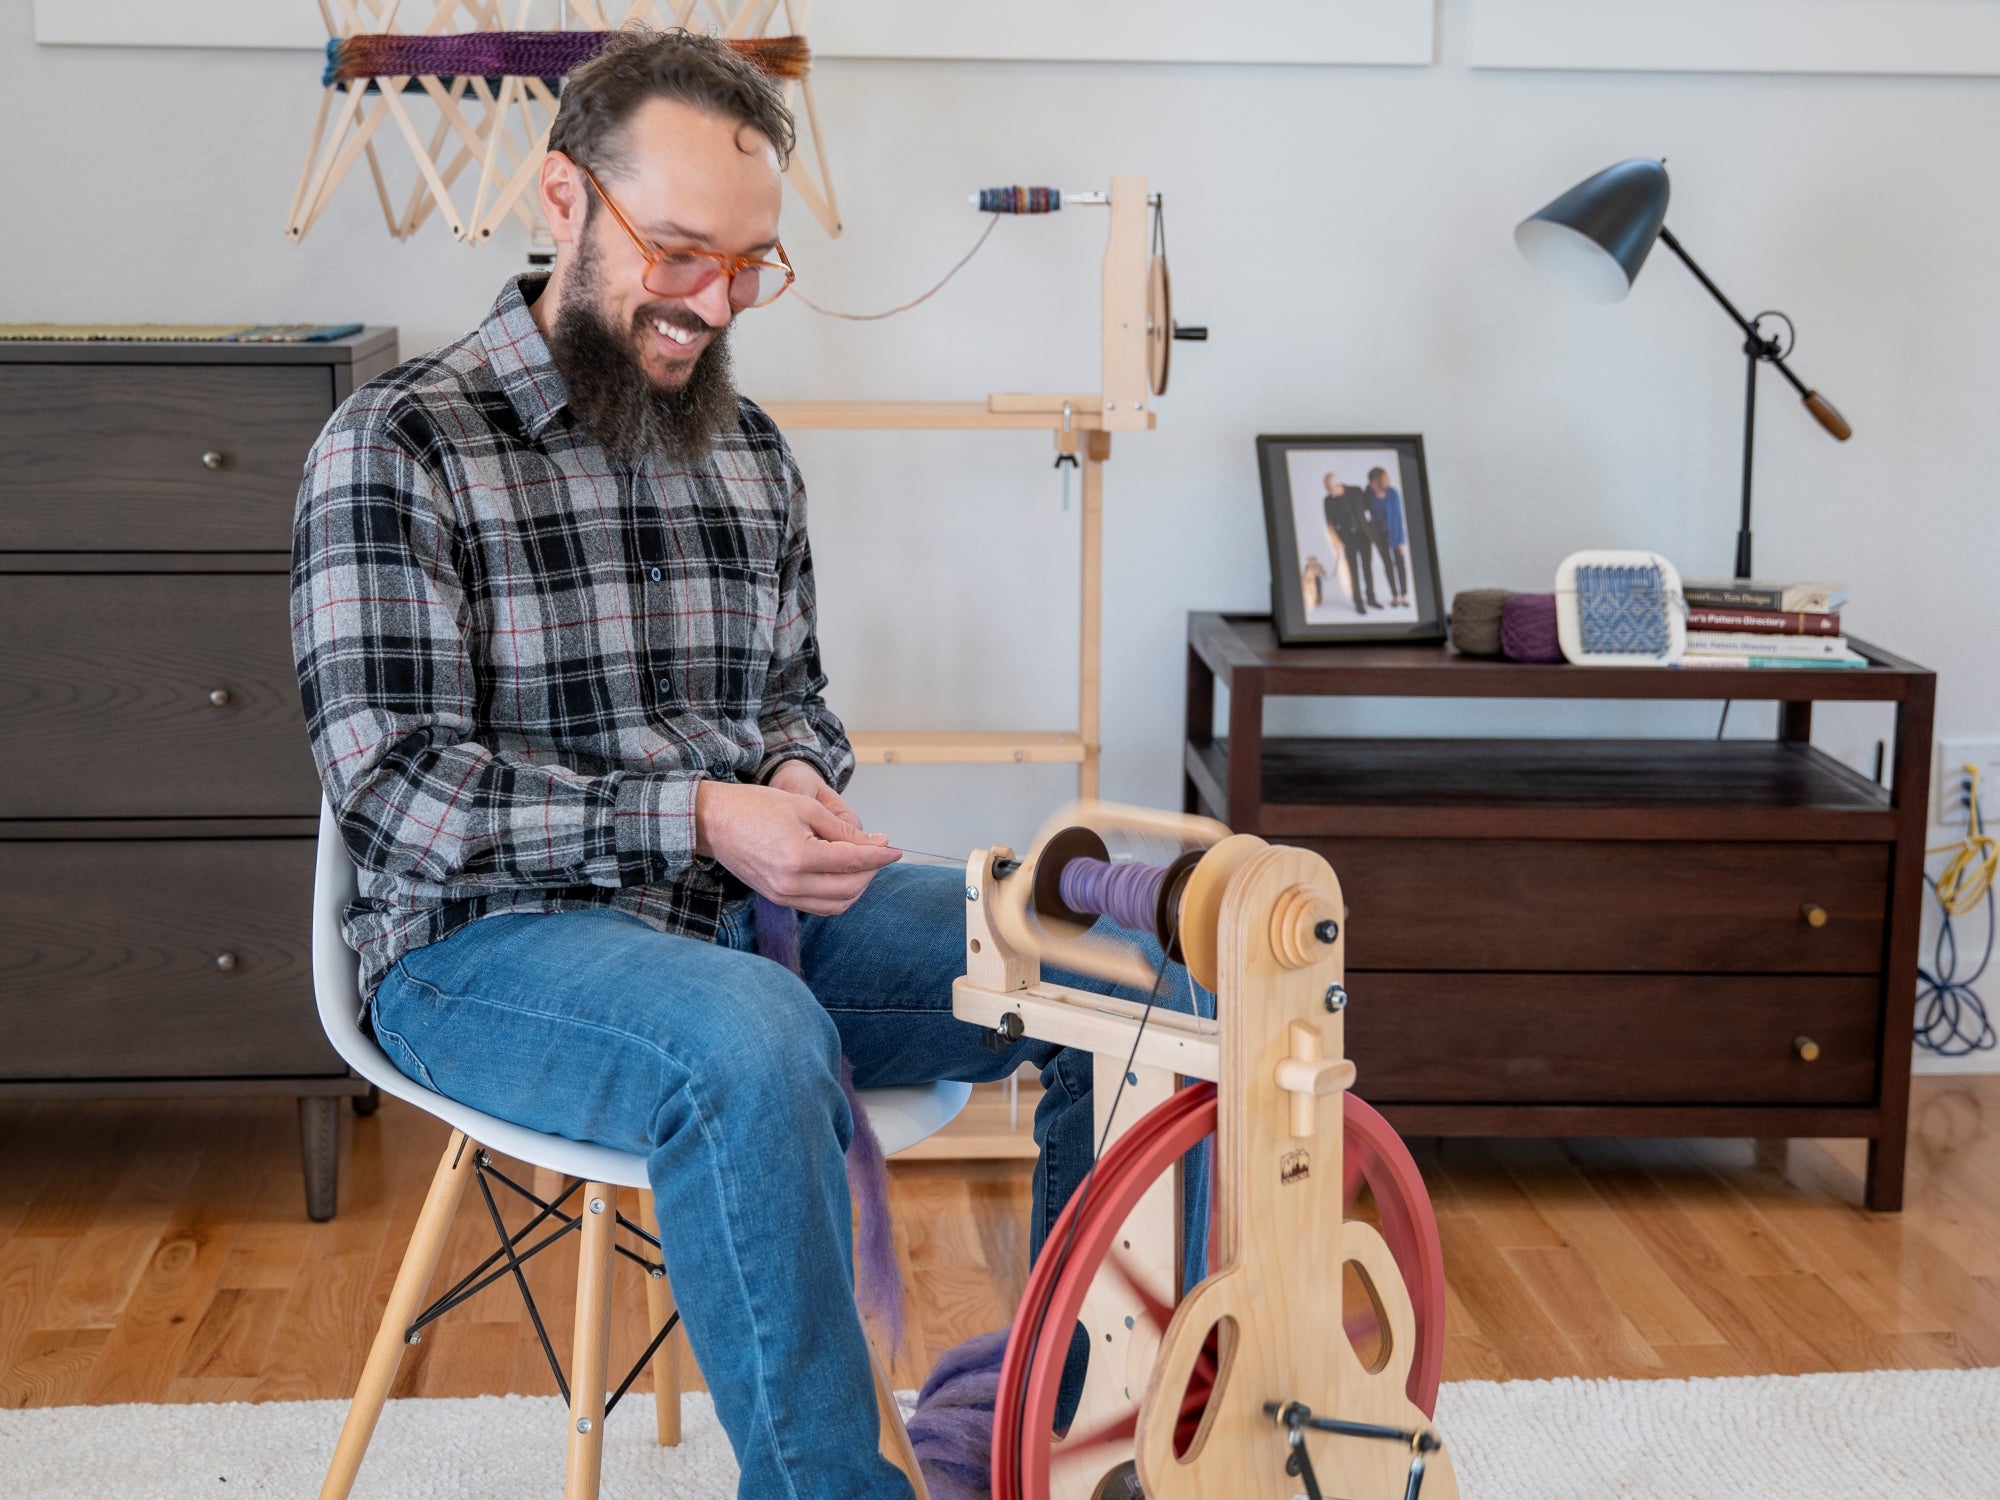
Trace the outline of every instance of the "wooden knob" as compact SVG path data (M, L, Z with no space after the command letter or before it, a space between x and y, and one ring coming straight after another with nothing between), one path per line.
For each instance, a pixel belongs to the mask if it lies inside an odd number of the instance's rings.
M1817 1060L1820 1055L1820 1047L1815 1041L1808 1037L1802 1035L1794 1038L1793 1049L1801 1060L1809 1063Z
M1808 392L1803 399L1808 410L1825 430L1837 440L1845 442L1852 436L1851 426L1831 402L1814 390Z
M227 706L231 701L231 694L226 688L218 688L208 693L208 701L218 708Z
M1277 1063L1274 1080L1280 1089L1290 1094L1290 1132L1294 1138L1311 1137L1316 1131L1316 1102L1319 1097L1335 1094L1351 1087L1357 1073L1351 1060L1322 1058L1322 1040L1317 1030L1303 1021L1292 1021L1288 1028L1289 1055Z
M216 957L215 964L217 970L225 973L232 972L238 967L238 957L232 952L224 952Z
M218 470L224 465L224 455L218 450L207 450L202 455L202 462L205 467L211 470Z
M1801 907L1801 916L1808 925L1815 928L1824 927L1828 921L1828 914L1824 908L1813 902L1804 902Z
M1279 962L1289 969L1305 968L1331 955L1331 943L1338 939L1340 912L1313 888L1298 884L1281 893L1272 906L1270 943Z

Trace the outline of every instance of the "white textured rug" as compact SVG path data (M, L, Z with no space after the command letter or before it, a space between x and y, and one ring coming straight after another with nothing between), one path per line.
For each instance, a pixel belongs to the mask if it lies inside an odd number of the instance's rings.
M2000 1495L2000 1370L1956 1370L1684 1381L1466 1382L1445 1386L1438 1413L1467 1500L1988 1500ZM344 1410L343 1402L81 1408L0 1411L0 1494L10 1500L225 1500L316 1495ZM356 1500L551 1500L562 1491L565 1411L552 1397L393 1401L386 1411L355 1490ZM652 1442L650 1403L642 1400L607 1425L605 1500L731 1500L736 1471L705 1395L686 1398L683 1446L663 1451Z

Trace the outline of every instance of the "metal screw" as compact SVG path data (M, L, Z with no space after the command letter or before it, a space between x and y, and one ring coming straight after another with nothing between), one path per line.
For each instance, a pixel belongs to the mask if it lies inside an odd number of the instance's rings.
M602 1198L592 1198L589 1202L589 1209L592 1214L601 1214L605 1211L606 1203Z
M1104 409L1107 411L1116 411L1116 401L1106 401Z
M652 1279L664 1279L666 1273L663 1267L657 1267L649 1269L649 1274Z
M578 1433L587 1435L592 1429L592 1421L588 1418L579 1418L576 1423L576 1429Z
M202 462L207 469L218 470L223 466L224 456L221 452L214 450L207 450L202 455Z
M231 695L227 689L219 688L208 693L208 700L214 706L219 708L227 706L231 700Z
M235 954L227 951L215 957L215 968L222 972L232 972L238 967L238 960Z
M406 1343L409 1345L419 1345L422 1341L422 1335L420 1331L413 1331L406 1334Z
M1315 925L1314 934L1319 942L1329 945L1337 941L1340 931L1339 923L1332 919L1325 919Z
M976 902L978 898L978 891L976 886L968 884L965 888L965 895L968 902Z
M476 1156L477 1165L483 1168L491 1168L492 1164L492 1159L489 1153L482 1149Z
M1345 1009L1348 1003L1348 994L1340 983L1328 986L1324 999L1325 1009L1331 1013L1337 1013Z

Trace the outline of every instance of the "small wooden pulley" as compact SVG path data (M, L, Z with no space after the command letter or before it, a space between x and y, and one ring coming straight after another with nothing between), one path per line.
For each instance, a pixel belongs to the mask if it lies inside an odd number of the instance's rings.
M1149 385L1153 396L1165 395L1169 379L1172 341L1176 340L1205 341L1209 333L1205 326L1180 327L1173 321L1170 272L1164 252L1156 250L1149 262L1147 289L1147 344Z

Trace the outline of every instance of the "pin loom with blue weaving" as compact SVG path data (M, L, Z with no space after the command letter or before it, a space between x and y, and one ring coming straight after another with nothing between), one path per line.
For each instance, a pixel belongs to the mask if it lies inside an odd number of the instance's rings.
M1685 613L1679 575L1671 563L1651 552L1605 550L1574 553L1559 566L1555 588L1558 637L1566 660L1581 665L1668 665L1679 660L1685 649Z

